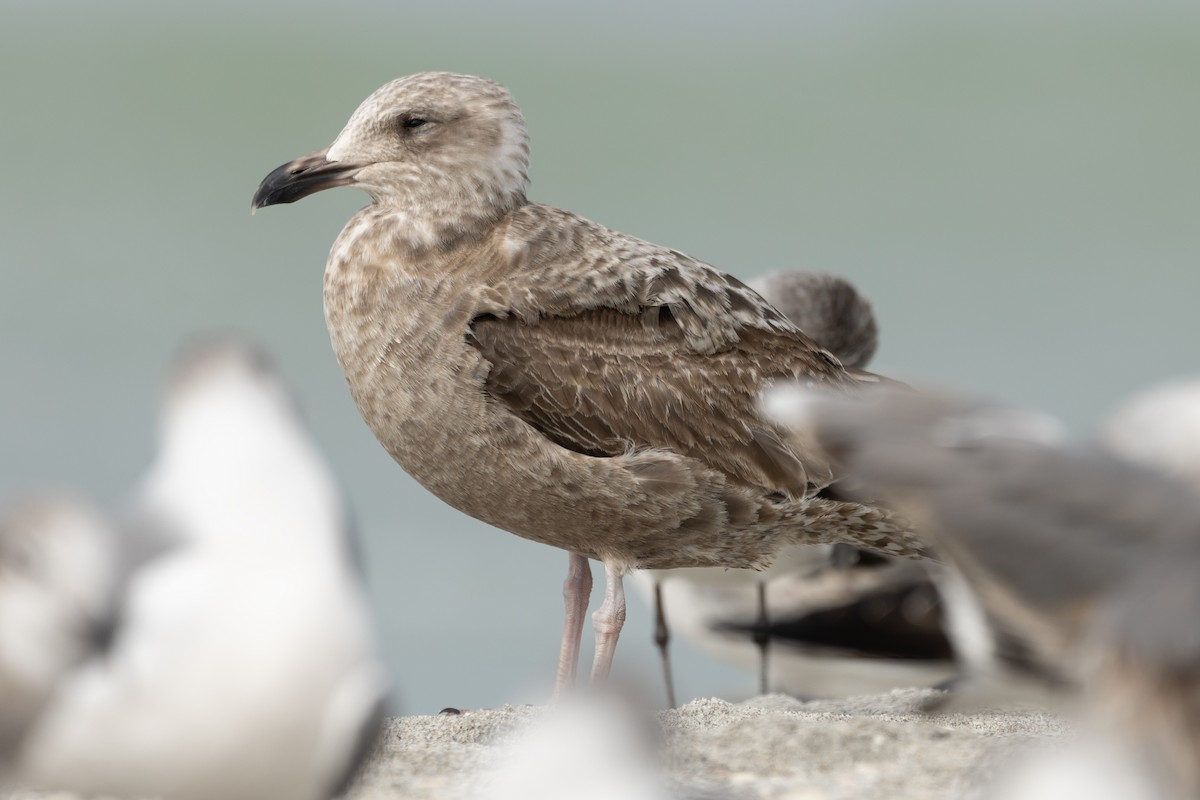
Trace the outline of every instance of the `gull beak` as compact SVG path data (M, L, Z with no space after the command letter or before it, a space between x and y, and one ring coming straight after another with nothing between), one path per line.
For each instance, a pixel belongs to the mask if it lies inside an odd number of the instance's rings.
M328 148L321 150L282 165L271 172L263 179L253 197L251 209L252 213L258 209L271 205L294 202L316 192L352 183L355 175L362 165L358 164L329 161L326 156Z

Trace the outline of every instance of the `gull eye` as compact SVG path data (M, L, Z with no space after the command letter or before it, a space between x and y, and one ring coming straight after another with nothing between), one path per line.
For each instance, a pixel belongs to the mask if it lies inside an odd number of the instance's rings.
M422 117L417 116L415 117L407 117L402 120L402 127L408 129L416 129L424 126L428 124L428 121Z

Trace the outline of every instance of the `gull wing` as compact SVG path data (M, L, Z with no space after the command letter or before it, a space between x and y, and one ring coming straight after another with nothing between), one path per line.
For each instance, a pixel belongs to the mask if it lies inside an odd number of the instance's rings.
M669 306L656 306L635 315L611 309L588 310L569 316L542 317L534 325L515 317L479 316L472 322L468 339L492 366L485 382L486 392L559 446L591 456L606 457L643 449L667 449L695 458L743 483L796 494L806 493L810 482L823 487L830 479L824 460L763 416L759 409L759 390L772 381L801 379L833 382L844 376L812 351L769 331L745 329L737 342L714 353L699 353L689 345Z

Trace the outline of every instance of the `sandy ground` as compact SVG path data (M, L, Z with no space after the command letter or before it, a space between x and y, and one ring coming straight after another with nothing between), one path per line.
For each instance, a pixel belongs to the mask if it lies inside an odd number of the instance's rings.
M635 749L644 755L657 784L668 791L637 796L689 798L966 798L977 797L1019 750L1063 736L1068 727L1057 717L1039 711L1005 711L925 715L916 708L932 694L926 690L898 690L888 694L847 700L803 702L776 694L736 704L714 699L698 700L676 710L645 717L652 735ZM636 793L626 787L604 792L596 781L619 767L620 753L575 770L588 773L574 789L534 787L527 776L513 777L530 754L519 744L542 724L548 712L544 708L509 706L454 716L394 718L350 797L360 800L383 798L572 798L631 797ZM532 755L539 772L575 762L560 749ZM548 735L561 746L573 735L556 729ZM638 735L627 730L608 737L627 744ZM513 791L514 782L531 784Z
M796 800L946 798L988 798L987 788L1024 752L1067 741L1068 726L1052 713L1016 710L926 715L917 709L937 694L929 690L910 689L852 699L804 702L778 694L734 704L718 699L698 699L675 711L635 711L616 701L569 706L509 706L448 716L399 717L388 720L383 737L348 796L352 800L681 800ZM0 791L0 800L68 800L68 796Z

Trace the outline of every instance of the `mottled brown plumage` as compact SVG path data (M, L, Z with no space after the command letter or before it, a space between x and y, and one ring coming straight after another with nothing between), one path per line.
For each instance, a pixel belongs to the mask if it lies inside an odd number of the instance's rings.
M550 318L532 326L514 319L478 318L471 327L471 340L493 367L485 384L487 391L560 446L592 456L618 456L650 443L701 461L744 483L802 495L806 487L806 468L773 426L757 418L757 391L764 381L804 372L804 366L795 364L789 343L768 335L745 336L728 348L713 354L700 354L689 346L669 311L658 305L650 315L636 316L608 309ZM706 409L702 419L691 418L689 412Z
M818 451L765 417L758 408L759 392L777 378L845 390L874 377L853 373L739 281L679 252L645 242L525 198L528 145L523 120L506 89L484 78L428 72L395 81L368 97L330 148L280 168L265 179L255 198L255 207L297 199L321 188L349 183L368 191L375 202L351 218L331 251L325 277L325 308L333 345L356 403L375 435L404 469L449 505L519 535L603 561L613 575L635 567L764 566L784 543L847 540L868 548L913 555L920 546L882 510L809 498L833 477Z

